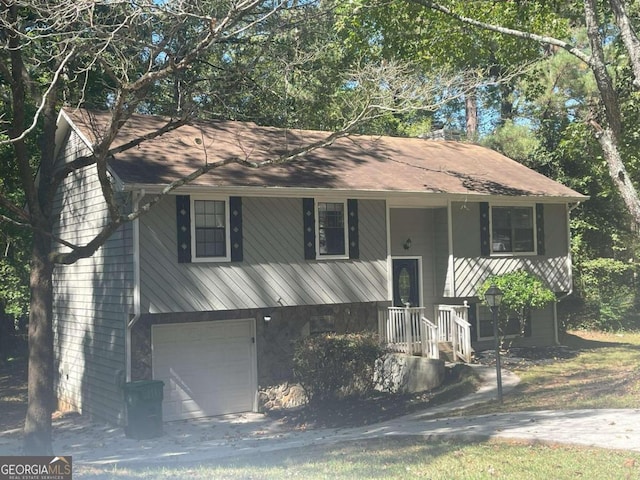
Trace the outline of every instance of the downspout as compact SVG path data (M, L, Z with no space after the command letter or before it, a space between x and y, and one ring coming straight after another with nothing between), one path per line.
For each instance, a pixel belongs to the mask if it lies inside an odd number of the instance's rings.
M378 325L378 332L381 343L386 342L385 332L386 330L386 323L388 320L389 311L388 307L393 305L393 278L391 240L391 223L389 199L385 197L385 211L386 245L386 255L387 273L386 277L387 285L387 297L388 305L382 308L379 305L377 309Z
M393 271L392 267L393 263L392 257L391 234L391 208L389 204L389 200L387 198L385 201L386 215L386 233L387 255L387 297L392 307L393 305Z
M133 231L132 233L133 249L133 315L127 324L125 339L126 363L126 381L130 382L132 377L131 366L132 359L131 336L131 332L141 315L140 288L140 234L139 217L133 221ZM132 205L133 211L137 211L141 200L145 194L144 190L132 193L133 200Z
M558 327L557 304L569 296L573 293L573 281L572 266L571 243L571 237L570 222L571 212L579 206L581 202L577 202L573 205L568 204L567 215L566 213L567 236L568 242L567 267L569 274L569 288L568 292L558 298L554 304L553 308L555 339L555 344L560 346L558 331Z
M453 223L452 202L449 198L447 201L447 224L448 246L448 272L446 282L449 283L449 296L457 299L457 294L456 292L457 288L455 274L455 269L453 245Z

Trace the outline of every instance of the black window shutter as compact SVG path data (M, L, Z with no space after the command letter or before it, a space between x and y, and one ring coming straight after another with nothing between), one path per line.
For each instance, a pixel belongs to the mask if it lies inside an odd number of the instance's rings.
M191 241L190 208L190 196L186 195L176 195L176 214L177 236L177 255L179 263L191 263Z
M358 222L359 224L358 215L358 201L355 199L350 199L347 201L348 219L348 224L349 258L354 259L359 259L359 239Z
M490 247L489 216L489 202L482 202L479 204L480 210L480 229L481 251L481 256L490 256L491 251Z
M537 255L545 255L545 245L544 222L544 205L539 203L536 206L536 218L537 240Z
M304 241L304 255L306 260L314 260L316 257L315 225L315 203L313 198L303 198L303 211Z
M243 259L243 232L242 209L242 197L229 197L230 219L230 232L231 262L241 262Z

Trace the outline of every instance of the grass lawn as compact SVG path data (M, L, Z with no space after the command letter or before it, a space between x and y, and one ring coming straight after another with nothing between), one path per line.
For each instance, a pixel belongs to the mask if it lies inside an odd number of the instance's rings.
M203 479L273 479L298 478L307 480L324 479L406 479L410 478L441 479L508 479L512 480L553 479L635 479L640 477L640 454L634 453L564 446L530 445L502 442L471 443L427 440L416 438L385 438L326 447L307 448L270 453L266 457L250 459L246 457L215 465L179 468L125 469L98 470L82 467L74 469L74 478L99 479Z
M570 332L562 337L560 341L576 354L571 358L559 359L543 365L509 365L508 368L520 377L521 383L505 397L503 406L492 404L479 405L460 412L461 415L472 415L508 411L596 408L640 408L640 333L613 334L596 332Z
M74 469L74 478L109 479L263 479L302 478L311 480L340 478L349 479L371 478L386 479L424 478L435 479L579 479L640 479L640 454L636 453L570 446L537 444L533 445L502 441L477 442L441 441L430 439L388 437L332 446L308 448L269 453L266 458L241 457L217 464L178 468L160 468L137 470L123 468L100 470L79 466ZM505 397L504 405L500 408L494 403L476 406L461 413L467 415L504 411L592 408L640 408L640 334L609 334L582 332L573 332L562 339L563 344L571 347L572 353L568 358L546 361L536 365L525 362L507 367L521 377L522 383Z

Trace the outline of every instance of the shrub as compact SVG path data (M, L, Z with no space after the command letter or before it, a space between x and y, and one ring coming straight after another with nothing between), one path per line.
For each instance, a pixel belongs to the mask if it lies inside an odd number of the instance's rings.
M479 290L478 295L484 299L484 294L493 283L502 291L503 296L500 308L500 315L499 324L501 331L505 331L507 322L511 318L516 318L519 323L520 336L524 334L526 322L530 315L532 310L542 308L556 300L555 294L536 276L524 270L518 270L508 273L491 276L484 281Z
M575 283L577 292L584 302L583 314L568 326L575 328L587 328L608 331L614 331L632 327L634 308L636 301L635 265L610 258L598 258L587 260L576 266L576 279Z
M294 353L294 376L303 388L310 403L331 400L353 396L362 396L370 392L374 387L374 374L376 361L385 354L385 349L380 345L378 336L372 333L362 333L336 334L328 333L305 337L297 342Z

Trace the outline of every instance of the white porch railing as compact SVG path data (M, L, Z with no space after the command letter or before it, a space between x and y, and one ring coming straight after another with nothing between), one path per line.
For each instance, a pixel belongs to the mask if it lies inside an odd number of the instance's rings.
M444 342L451 342L453 351L456 359L461 358L465 363L470 363L472 354L470 329L471 325L468 321L468 305L465 300L464 305L438 305L438 323L439 341Z
M438 326L425 317L425 307L391 307L381 312L379 330L382 341L386 344L390 351L412 355L419 355L433 359L439 359L438 336Z
M438 332L438 327L422 315L421 320L421 338L422 356L432 359L439 359Z
M444 342L453 342L454 331L453 327L454 323L454 317L460 318L468 322L468 309L469 307L466 300L463 305L438 305L437 309L439 336L439 341Z
M456 359L460 358L468 364L471 360L471 344L470 325L467 320L468 305L439 305L437 311L438 318L437 325L429 320L425 315L425 307L391 307L380 312L379 323L379 330L381 339L388 347L390 351L412 355L419 355L435 359L439 358L438 342L450 342Z
M381 330L383 338L391 351L413 355L421 354L420 318L424 316L424 307L390 307L388 310L388 318L384 325L384 329Z
M472 355L470 322L457 316L454 316L454 333L452 345L453 352L456 357L461 359L466 363L470 363Z

